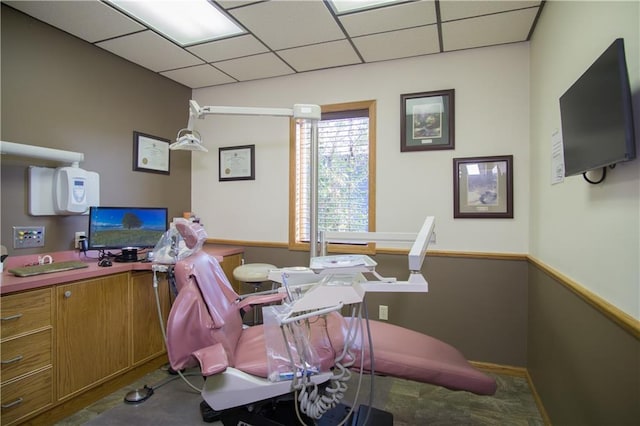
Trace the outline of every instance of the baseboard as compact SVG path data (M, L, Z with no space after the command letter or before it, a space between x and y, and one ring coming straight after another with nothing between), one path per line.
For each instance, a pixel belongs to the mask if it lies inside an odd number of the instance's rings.
M526 378L533 396L537 406L539 410L545 425L551 426L551 422L549 417L538 393L531 377L527 369Z
M484 362L470 361L473 366L484 372L518 377L522 377L526 379L530 389L540 413L545 425L551 426L551 422L531 377L527 369L523 367L511 366L489 363Z
M472 365L480 370L491 373L513 376L518 377L527 377L527 369L524 367L511 366L491 363L474 361L469 361Z

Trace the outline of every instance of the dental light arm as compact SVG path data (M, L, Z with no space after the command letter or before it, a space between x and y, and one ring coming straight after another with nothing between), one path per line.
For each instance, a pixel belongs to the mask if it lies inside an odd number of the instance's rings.
M22 144L4 141L0 141L0 153L5 154L55 161L69 164L73 167L79 167L79 163L84 161L84 154L82 153L49 148Z
M295 104L292 109L286 108L250 107L218 106L199 106L195 100L189 100L189 118L187 127L179 131L175 142L171 144L169 148L173 150L209 151L202 144L202 139L199 133L194 130L195 119L203 119L207 115L227 115L260 116L291 117L298 119L320 120L321 114L321 110L318 105L306 104Z

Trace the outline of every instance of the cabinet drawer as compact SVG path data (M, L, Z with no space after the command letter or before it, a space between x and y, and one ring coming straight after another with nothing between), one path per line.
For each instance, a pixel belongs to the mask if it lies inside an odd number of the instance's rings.
M52 330L48 329L40 332L13 339L2 342L1 363L0 367L1 379L3 383L9 380L32 371L46 366L51 365L52 341Z
M52 317L51 310L52 290L49 288L45 289L37 290L3 296L1 300L2 306L2 312L0 315L0 338L4 339L36 329L51 325Z
M7 426L28 415L40 409L52 404L53 400L52 383L52 369L49 368L19 380L5 384L1 388L1 411L2 425Z

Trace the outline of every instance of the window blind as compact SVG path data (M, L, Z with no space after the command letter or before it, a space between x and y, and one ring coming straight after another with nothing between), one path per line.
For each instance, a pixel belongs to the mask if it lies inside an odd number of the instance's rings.
M369 124L368 109L325 113L318 125L318 229L329 231L344 231L363 232L368 230L369 170ZM296 203L297 215L296 232L298 241L309 242L310 213L310 123L302 121L296 124L296 165Z

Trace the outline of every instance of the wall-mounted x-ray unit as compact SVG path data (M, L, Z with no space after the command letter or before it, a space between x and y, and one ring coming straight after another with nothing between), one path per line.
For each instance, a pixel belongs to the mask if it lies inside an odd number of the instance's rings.
M69 166L54 168L33 166L29 167L29 184L28 196L29 214L35 216L58 215L73 215L88 214L90 206L98 206L100 202L99 192L100 188L99 175L95 172L87 171L79 167L79 162L84 161L84 154L80 153L2 141L0 145L0 153L54 161L71 164Z

